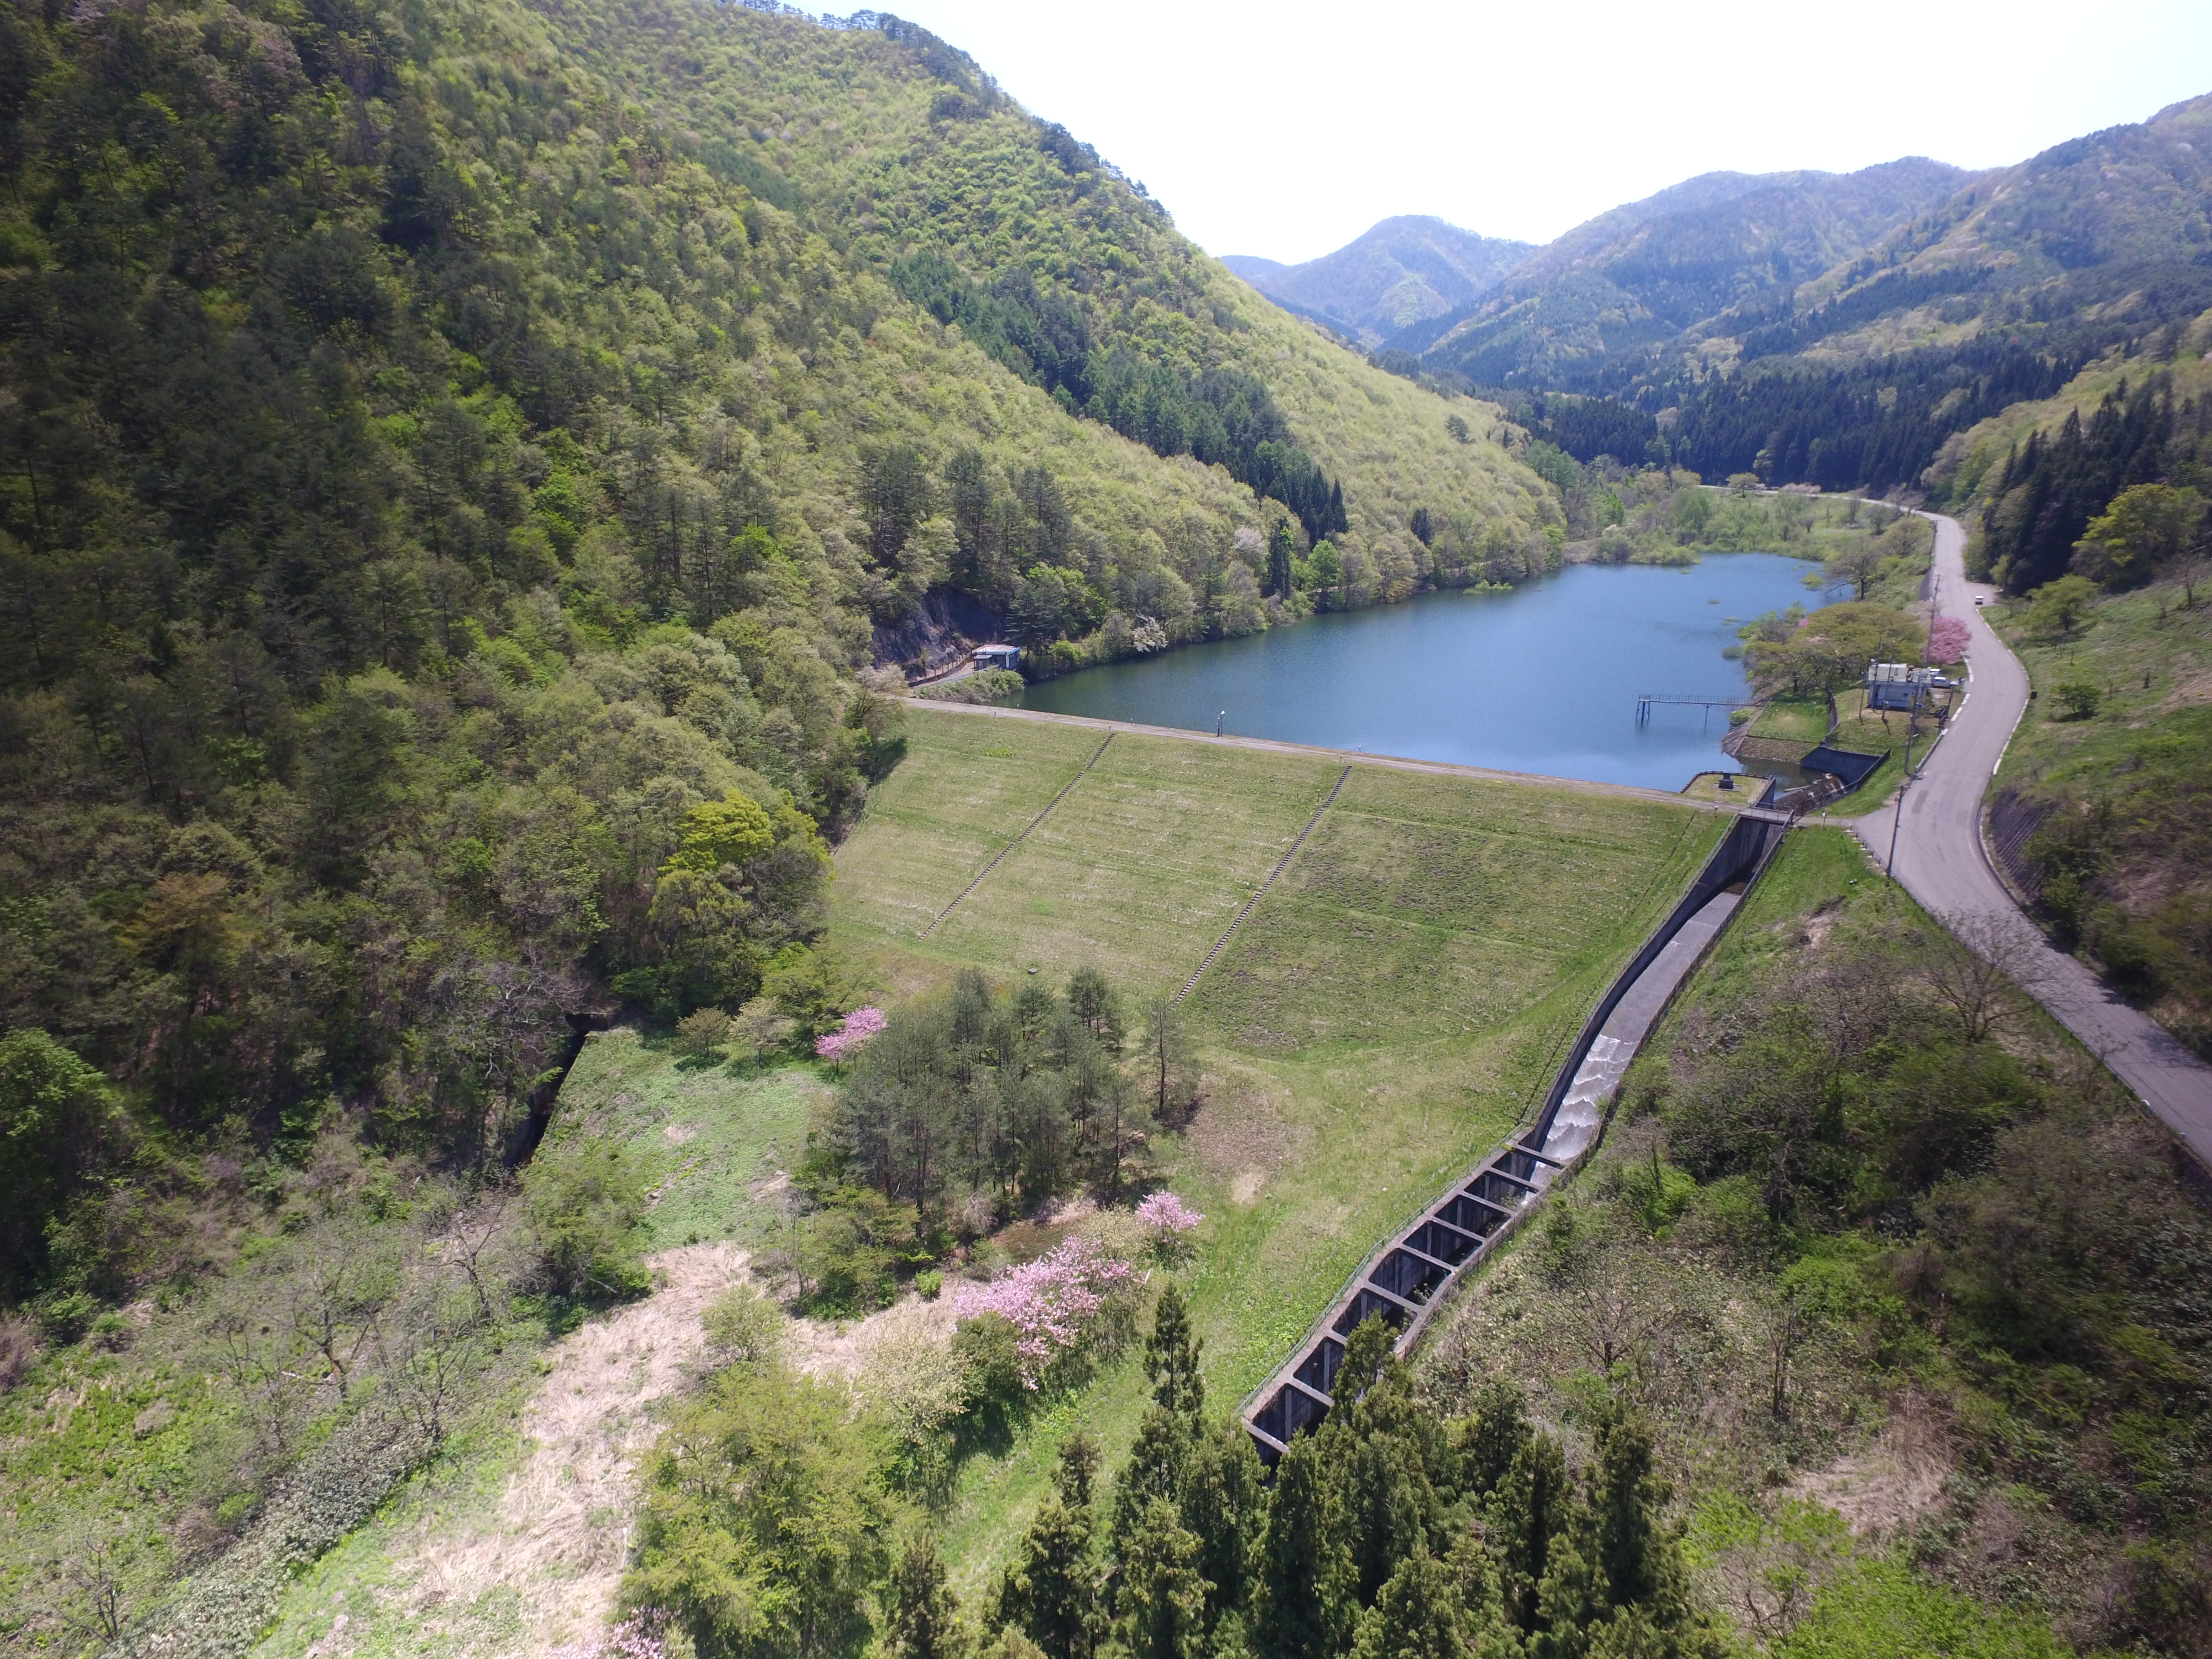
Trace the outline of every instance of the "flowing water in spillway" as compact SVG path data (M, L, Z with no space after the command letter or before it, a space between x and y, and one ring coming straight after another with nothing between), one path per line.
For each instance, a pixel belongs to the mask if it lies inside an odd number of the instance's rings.
M1022 701L1030 708L1191 729L1245 736L1674 790L1700 770L1737 769L1718 746L1728 728L1725 709L1658 706L1639 724L1636 701L1645 692L1723 698L1747 695L1740 664L1722 656L1742 622L1793 603L1820 604L1803 580L1817 566L1779 555L1709 555L1692 569L1578 564L1510 593L1434 592L1395 605L1323 617L1238 640L1205 644L1091 670L1027 688Z

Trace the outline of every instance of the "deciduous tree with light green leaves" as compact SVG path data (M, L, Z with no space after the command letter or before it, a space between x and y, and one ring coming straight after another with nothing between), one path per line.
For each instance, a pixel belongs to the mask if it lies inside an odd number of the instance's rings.
M2109 589L2123 589L2140 586L2161 565L2178 556L2205 530L2206 502L2197 489L2149 483L2128 488L2112 499L2103 514L2093 519L2074 549L2072 571Z

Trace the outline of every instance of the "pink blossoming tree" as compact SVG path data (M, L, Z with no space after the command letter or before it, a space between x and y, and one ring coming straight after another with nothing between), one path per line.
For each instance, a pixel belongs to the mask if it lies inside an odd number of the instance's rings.
M1961 619L1948 617L1939 617L1934 620L1925 659L1930 665L1948 665L1963 659L1970 638L1968 627Z
M1133 1264L1109 1255L1093 1240L1073 1237L1042 1257L1015 1267L988 1284L963 1285L955 1294L956 1319L963 1321L994 1315L1005 1319L1016 1332L1017 1368L1024 1388L1034 1390L1054 1363L1077 1349L1114 1292L1142 1283L1142 1276Z
M861 1006L845 1016L840 1030L817 1038L815 1047L817 1056L841 1064L887 1024L885 1014L873 1006Z

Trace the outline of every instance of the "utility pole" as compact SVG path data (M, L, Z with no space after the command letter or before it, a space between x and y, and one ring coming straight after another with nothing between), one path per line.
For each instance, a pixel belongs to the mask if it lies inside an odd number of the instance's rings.
M1900 781L1898 797L1893 820L1893 832L1885 871L1886 880L1894 886L1893 867L1896 847L1906 799L1906 793L1912 778L1909 766L1905 777Z

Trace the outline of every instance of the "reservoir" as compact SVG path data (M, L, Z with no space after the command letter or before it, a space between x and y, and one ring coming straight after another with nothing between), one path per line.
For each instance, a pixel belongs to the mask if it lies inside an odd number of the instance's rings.
M1718 746L1728 728L1726 709L1658 706L1639 724L1636 700L1645 694L1731 699L1747 695L1740 664L1723 657L1741 623L1796 602L1817 605L1803 579L1819 567L1778 554L1708 554L1692 568L1580 564L1508 592L1438 591L1394 605L1321 617L1237 640L1206 643L1085 671L1027 688L1020 702L1028 708L1175 727L1224 733L1678 791L1699 770L1739 769Z

